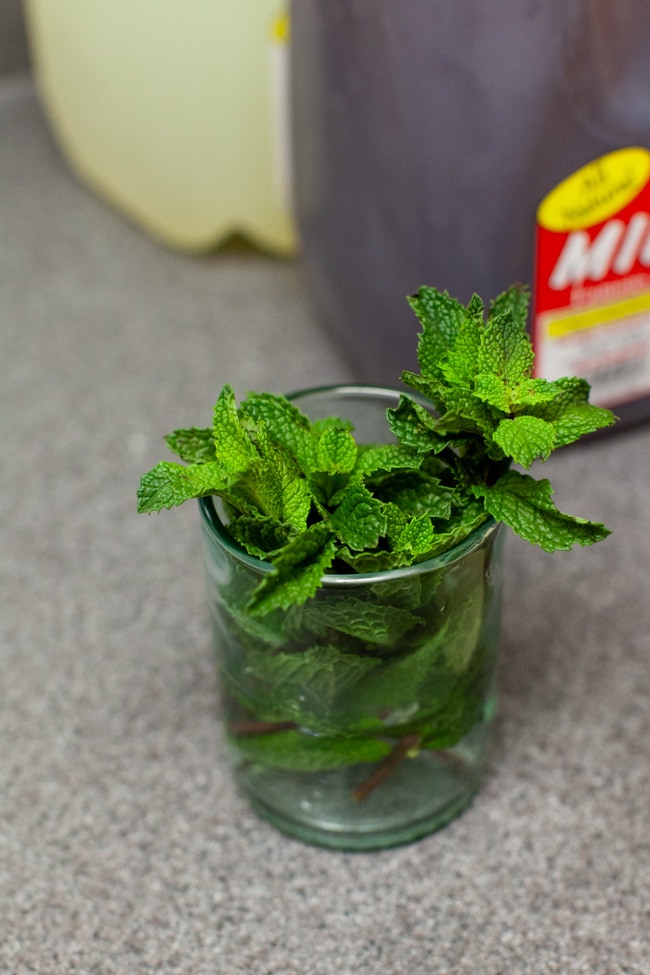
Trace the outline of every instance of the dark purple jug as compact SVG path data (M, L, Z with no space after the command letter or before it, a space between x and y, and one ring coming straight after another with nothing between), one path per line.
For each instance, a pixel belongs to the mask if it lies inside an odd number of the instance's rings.
M467 302L474 291L488 300L515 281L533 283L536 210L546 193L580 167L617 147L650 145L650 2L639 0L294 0L291 10L295 202L306 276L316 307L347 348L361 380L394 383L401 368L414 366L417 324L404 298L423 284L432 284ZM650 416L650 364L647 394L617 411L628 420ZM647 337L650 363L650 320Z

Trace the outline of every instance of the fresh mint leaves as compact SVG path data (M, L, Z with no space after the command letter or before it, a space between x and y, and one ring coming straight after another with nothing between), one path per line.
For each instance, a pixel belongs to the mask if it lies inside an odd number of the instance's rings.
M332 573L355 575L404 569L455 548L483 526L487 538L492 520L504 523L523 538L549 552L596 543L610 534L603 525L562 513L553 504L551 483L526 473L535 461L545 461L553 451L615 422L611 412L589 403L589 384L574 376L551 381L534 376L534 354L526 329L528 292L513 286L486 308L476 294L466 306L435 288L424 287L408 300L421 326L418 344L419 373L403 372L402 383L414 392L401 394L387 414L385 443L358 443L349 420L333 416L312 421L289 398L265 392L251 393L238 405L232 387L225 385L214 408L211 427L178 429L164 439L180 462L162 461L141 478L137 510L151 512L212 495L221 498L231 539L249 554L268 564L260 574L242 565L218 588L216 615L224 616L222 673L230 731L244 759L302 771L373 762L386 769L414 750L452 746L480 719L492 671L492 643L484 617L489 597L489 553L485 544L465 559L425 574L372 579L362 588L332 589L323 584ZM375 787L372 783L358 792L364 796Z
M588 544L606 537L605 527L557 512L545 481L537 482L509 470L513 462L528 470L535 460L545 460L555 449L614 422L611 412L588 403L589 388L583 379L567 378L552 382L531 377L535 358L525 328L526 294L514 287L494 302L485 321L481 301L475 296L467 307L430 288L423 288L410 302L423 326L418 349L421 374L405 372L402 378L419 396L401 395L398 405L387 413L387 435L392 434L398 443L373 445L357 444L347 422L336 418L311 423L290 400L267 393L251 394L238 407L231 386L225 386L215 406L212 429L192 428L174 431L165 441L185 464L163 461L142 478L138 499L139 511L153 511L212 494L221 496L230 508L232 536L252 555L269 560L275 568L275 587L304 602L318 589L317 567L338 566L356 571L379 571L419 562L461 541L464 534L462 510L474 512L465 527L469 533L478 523L472 500L481 502L483 515L506 523L523 538L550 551ZM269 597L271 582L265 579L255 610L276 605ZM294 559L292 552L309 550L310 559Z

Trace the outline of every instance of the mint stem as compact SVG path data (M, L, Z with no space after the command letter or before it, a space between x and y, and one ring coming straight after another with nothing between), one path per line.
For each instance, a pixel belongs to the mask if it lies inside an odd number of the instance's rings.
M228 729L231 734L238 736L249 736L266 734L296 729L298 726L292 721L279 722L249 720L229 723Z
M401 739L392 750L379 764L375 770L353 793L353 797L358 801L363 801L379 786L386 780L405 758L410 750L418 746L420 739L419 734L415 733Z

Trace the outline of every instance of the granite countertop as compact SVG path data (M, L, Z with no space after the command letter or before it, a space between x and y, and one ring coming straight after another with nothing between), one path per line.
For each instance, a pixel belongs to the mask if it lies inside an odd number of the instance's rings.
M298 266L252 253L191 257L156 245L76 182L55 150L28 76L16 76L0 86L0 277L2 482L0 659L4 700L0 712L0 971L9 975L145 975L546 975L646 975L650 970L650 597L650 425L563 451L546 465L561 507L610 524L615 534L595 548L551 556L509 538L496 741L490 776L471 808L446 829L413 845L370 855L327 852L284 837L256 818L232 786L221 735L194 506L148 518L134 513L138 475L165 454L160 436L176 425L203 424L222 383L277 390L354 378L347 363L311 313Z

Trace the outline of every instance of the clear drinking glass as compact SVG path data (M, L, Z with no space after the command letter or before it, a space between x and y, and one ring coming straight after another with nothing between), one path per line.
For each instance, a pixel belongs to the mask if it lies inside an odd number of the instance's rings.
M279 829L302 840L337 849L368 850L411 841L443 826L466 807L479 787L485 767L495 700L494 676L500 626L502 533L491 519L450 552L407 568L368 574L327 574L315 596L302 606L253 619L245 610L249 596L271 565L245 553L229 535L216 498L204 498L200 503L209 594L225 729L237 782L255 810ZM353 421L358 442L388 442L385 408L398 405L398 391L365 386L339 386L304 391L291 397L312 420L331 414Z

